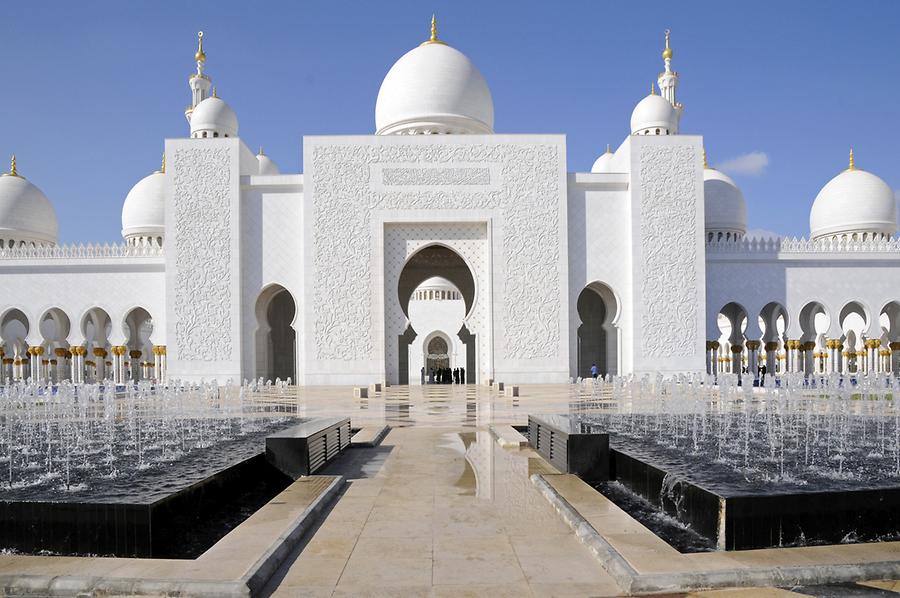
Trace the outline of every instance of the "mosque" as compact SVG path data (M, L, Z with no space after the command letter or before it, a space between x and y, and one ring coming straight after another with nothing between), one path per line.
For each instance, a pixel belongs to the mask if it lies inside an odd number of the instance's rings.
M434 20L430 37L406 53L387 71L376 100L374 134L304 137L301 173L284 173L261 151L256 155L241 141L237 115L211 86L201 32L190 87L187 137L166 140L163 164L126 193L122 210L121 245L58 245L54 206L16 161L0 180L0 337L3 379L95 381L289 379L303 385L420 384L422 368L465 367L468 382L557 383L587 375L593 363L606 374L755 371L764 363L769 372L895 372L900 364L900 253L895 196L885 181L850 162L820 190L811 207L808 239L747 238L746 199L731 177L706 165L702 136L679 133L683 112L668 31L656 88L637 103L623 141L598 157L590 172L568 171L565 136L495 133L491 89L469 57L439 38Z

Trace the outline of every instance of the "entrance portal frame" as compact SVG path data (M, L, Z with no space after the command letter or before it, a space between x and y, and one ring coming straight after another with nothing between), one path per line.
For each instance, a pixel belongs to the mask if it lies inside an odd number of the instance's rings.
M490 314L489 326L476 331L477 346L488 351L479 357L479 371L487 361L486 376L510 383L562 383L569 377L567 191L565 137L558 135L444 135L438 136L382 136L304 137L303 267L305 283L303 295L303 385L363 384L387 379L387 329L385 318L384 223L409 221L432 222L489 221L487 254L490 276L481 298Z
M408 215L407 219L391 218L380 220L381 254L382 291L383 327L384 332L381 342L384 352L384 380L392 384L398 384L400 360L398 338L407 328L409 321L398 296L398 288L402 272L412 257L427 247L442 246L455 253L465 262L475 283L474 300L463 321L464 326L476 337L476 361L479 379L493 378L492 340L493 334L490 261L491 218L477 217L452 221L424 221L416 219L414 215ZM442 276L437 269L431 276Z

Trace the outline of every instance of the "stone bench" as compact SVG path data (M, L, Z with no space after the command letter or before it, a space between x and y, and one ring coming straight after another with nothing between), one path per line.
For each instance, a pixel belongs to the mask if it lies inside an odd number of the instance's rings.
M314 418L266 437L266 458L269 463L293 479L312 474L323 467L349 446L351 435L350 418Z
M605 433L594 433L584 428L580 422L563 415L542 415L538 416L528 415L528 440L531 447L561 472L577 474L586 481L591 482L609 480L611 459L609 445L609 435Z

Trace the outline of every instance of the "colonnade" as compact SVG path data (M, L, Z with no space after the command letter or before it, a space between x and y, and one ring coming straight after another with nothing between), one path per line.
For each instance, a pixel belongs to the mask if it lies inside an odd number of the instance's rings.
M895 365L900 357L900 342L883 343L881 339L866 339L863 351L844 350L842 339L825 339L824 346L820 347L816 342L791 339L784 342L784 352L779 352L779 342L766 342L764 357L760 355L761 341L747 340L744 345L734 344L730 346L730 355L725 354L725 348L716 340L707 341L707 372L711 374L728 373L740 373L745 370L756 378L759 365L765 364L769 374L788 372L814 374L840 373L846 375L876 373L895 373Z
M130 349L123 345L112 345L109 350L95 346L90 353L95 359L86 359L89 355L87 346L74 345L67 348L58 347L50 351L48 347L40 346L26 347L25 352L26 357L22 357L16 348L13 356L7 356L5 349L0 346L0 381L22 381L30 379L39 383L48 382L57 384L65 379L77 384L110 380L117 384L149 380L158 383L167 383L167 353L165 345L152 345L153 361L141 360L144 352Z

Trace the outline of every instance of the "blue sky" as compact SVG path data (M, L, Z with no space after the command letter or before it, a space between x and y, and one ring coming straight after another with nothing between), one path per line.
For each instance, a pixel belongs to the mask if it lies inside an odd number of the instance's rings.
M188 136L183 111L190 99L186 79L192 71L197 29L206 31L207 69L220 93L238 112L242 139L254 150L261 144L285 172L299 172L302 135L372 133L375 100L382 78L396 59L427 37L431 13L437 12L441 37L470 56L490 84L495 104L495 130L504 133L566 133L570 170L586 171L608 142L617 146L627 134L630 114L660 70L664 28L671 28L675 69L681 74L680 99L685 105L682 133L703 134L712 165L741 158L745 173L732 170L748 201L749 226L791 235L808 235L808 210L821 186L846 166L848 147L854 146L858 166L882 176L893 189L900 189L900 121L897 117L900 2L889 0L850 3L835 1L771 2L473 2L469 0L353 2L177 2L30 2L7 6L0 27L4 80L0 93L0 156L17 153L20 172L42 188L57 208L61 242L119 241L121 204L132 185L158 167L164 138Z

